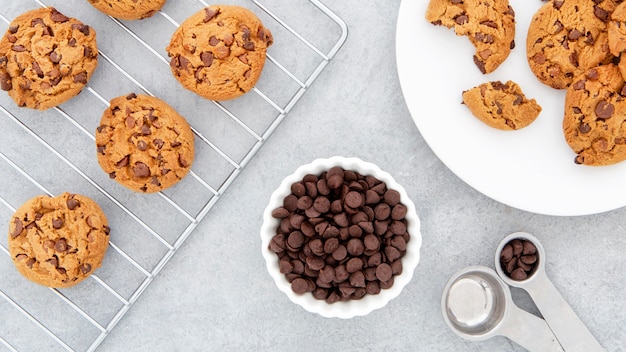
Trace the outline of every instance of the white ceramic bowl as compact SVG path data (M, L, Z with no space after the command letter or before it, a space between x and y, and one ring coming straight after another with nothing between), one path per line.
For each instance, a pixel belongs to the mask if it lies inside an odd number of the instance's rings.
M294 173L286 177L272 194L263 214L263 222L261 230L262 252L268 271L278 288L287 295L291 301L301 306L308 311L319 314L325 317L333 317L346 319L367 314L386 305L390 300L398 296L405 286L411 279L419 261L422 238L420 231L420 221L417 215L414 203L410 199L404 188L395 181L392 176L375 165L356 158L350 158L336 156L326 159L318 159L309 164L300 166ZM271 212L278 207L282 206L284 198L291 193L291 185L302 180L306 174L318 175L336 166L341 167L345 170L351 170L361 174L374 176L385 183L388 189L393 189L399 192L401 196L401 201L407 208L407 213L405 218L407 222L407 230L410 235L405 255L401 258L403 269L401 274L395 276L393 285L388 289L384 289L378 294L373 295L367 294L359 300L340 301L330 304L325 301L314 298L311 293L297 294L292 291L291 286L284 275L279 270L279 260L276 254L268 249L270 241L275 234L281 221L272 217Z

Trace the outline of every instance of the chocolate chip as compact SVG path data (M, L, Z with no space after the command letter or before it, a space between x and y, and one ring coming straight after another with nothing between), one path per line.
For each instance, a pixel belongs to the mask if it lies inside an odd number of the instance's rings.
M63 252L67 251L68 247L66 239L62 238L55 242L54 249L58 252Z
M206 8L205 9L205 16L203 20L205 23L208 22L214 18L219 14L219 9L217 10L208 7Z
M145 141L138 141L137 146L137 148L141 151L145 151L147 149L147 145Z
M58 11L54 8L50 8L51 12L50 16L52 21L61 23L65 22L69 20L69 18Z
M17 32L19 29L19 25L13 25L8 28L8 32L12 34L18 33Z
M0 88L4 91L8 91L12 90L12 81L10 76L8 73L0 71Z
M144 163L140 162L136 162L134 167L131 169L133 169L134 177L139 178L145 178L150 176L151 175L149 167Z
M599 19L604 22L607 22L609 19L611 13L608 11L599 7L600 6L594 5L594 15Z
M129 160L130 156L128 155L126 155L126 156L116 163L116 167L119 168L121 168L127 166L129 164Z
M299 278L294 279L291 283L291 287L294 293L299 294L304 294L305 292L309 292L309 287L310 287L308 283L305 279L299 277Z
M23 226L22 221L18 218L14 218L14 226L15 226L14 230L11 234L11 237L14 238L18 237L21 233L23 230Z
M65 221L61 218L55 218L54 220L53 218L52 224L54 229L59 229L63 226L64 222Z
M75 84L76 83L80 83L85 84L87 83L87 72L83 71L75 75L73 80Z
M392 269L390 265L386 263L381 263L376 269L376 277L381 281L385 282L389 280L392 276Z
M85 35L86 36L88 36L90 33L90 27L87 25L81 24L75 23L77 24L73 24L71 28L79 31Z
M459 25L464 25L464 24L469 22L469 19L467 15L459 15L454 18L456 24Z
M163 145L164 145L164 141L160 139L155 139L154 138L153 143L159 150L162 149Z
M179 154L178 158L178 162L180 166L185 168L190 166L190 165L184 157L180 154Z
M583 134L589 133L591 131L591 127L586 123L582 123L578 128L579 132Z
M73 210L80 205L80 201L74 198L73 197L72 199L73 195L70 195L70 198L67 199L66 204L69 210Z
M90 272L92 268L91 264L87 263L85 263L80 265L80 271L84 274L86 274Z
M345 204L350 207L353 208L358 208L363 202L363 198L361 194L355 191L351 191L346 195L345 200Z
M598 118L602 119L606 119L611 118L614 112L614 105L606 101L602 100L596 105L595 112Z
M250 51L254 50L255 46L254 42L250 41L246 42L245 42L243 46L246 50Z
M68 42L68 45L71 47L75 47L77 42L75 38L70 38Z
M145 136L146 135L150 135L152 133L151 130L150 126L146 123L144 122L141 128L141 134Z
M210 67L212 65L214 58L213 54L210 52L202 52L200 56L200 57L202 61L206 67Z
M24 46L20 45L13 45L12 48L13 51L18 52L22 52L26 51L26 48Z
M39 65L36 61L33 61L32 66L34 71L35 71L39 78L43 78L44 76L44 74Z

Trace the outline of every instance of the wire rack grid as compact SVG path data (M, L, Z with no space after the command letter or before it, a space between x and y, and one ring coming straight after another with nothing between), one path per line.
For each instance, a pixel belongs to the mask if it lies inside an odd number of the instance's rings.
M97 12L86 1L30 0L4 4L0 10L0 33L6 30L11 19L23 12L37 7L53 6L66 15L77 18L95 29L98 36L99 67L81 94L58 107L41 112L17 107L6 94L0 96L0 116L3 120L3 136L0 140L0 221L6 225L19 205L38 194L55 195L65 191L84 194L97 201L106 213L111 227L111 243L101 268L79 285L68 289L50 289L31 283L19 275L12 265L5 236L0 236L0 347L8 350L95 351L193 231L338 52L347 38L347 25L319 0L234 0L229 3L251 8L274 34L275 43L268 51L267 62L260 80L251 92L235 100L221 103L205 100L181 88L169 72L169 62L164 49L176 27L188 16L208 5L204 0L170 0L157 15L141 21L120 21ZM188 176L172 188L156 194L147 195L130 192L107 178L95 160L94 133L101 115L110 98L135 92L161 97L188 119L196 138L196 159Z

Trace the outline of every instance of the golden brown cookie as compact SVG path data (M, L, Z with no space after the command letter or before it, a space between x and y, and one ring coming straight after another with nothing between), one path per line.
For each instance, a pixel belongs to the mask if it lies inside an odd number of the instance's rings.
M608 23L607 27L609 48L612 55L619 57L622 52L626 51L626 2L623 2L618 5L611 14L611 19Z
M0 88L8 93L19 106L42 110L59 105L78 94L89 80L97 65L97 56L96 33L92 28L73 18L68 18L52 7L36 9L22 14L11 22L7 31L0 41Z
M92 274L101 265L109 244L109 229L106 216L96 202L84 195L64 193L55 197L37 196L24 203L12 216L9 225L8 245L11 257L18 271L27 278L41 285L58 288L73 286Z
M152 16L162 8L166 1L167 0L87 0L97 9L106 14L119 19L128 20L138 20L147 18Z
M541 111L541 108L534 99L528 100L525 96L518 84L512 81L507 81L504 85L499 81L495 81L482 84L469 90L462 92L463 103L469 108L473 115L486 124L492 127L503 130L517 130L525 127L532 123L537 117Z
M534 15L528 30L526 46L528 63L532 71L541 82L556 89L563 89L568 87L574 79L598 64L611 62L613 57L609 52L607 28L607 24L616 5L615 0L599 0L595 1L583 0L553 0L543 5Z
M171 60L171 71L184 87L208 99L221 101L239 97L252 89L260 77L266 58L266 50L273 42L272 34L250 10L238 6L216 5L207 7L186 19L173 35L170 44L166 49Z
M97 158L102 169L113 179L130 189L138 192L151 193L166 189L181 180L190 170L194 157L194 135L186 120L164 101L151 96L130 94L112 99L109 107L103 113L96 135Z
M473 61L483 74L493 72L507 58L514 47L515 25L515 13L507 0L430 0L426 15L426 19L434 25L442 25L448 28L454 28L456 34L460 36L467 36L476 49Z
M624 80L618 68L612 64L608 64L589 69L583 74L577 77L566 92L563 126L565 138L568 144L576 154L575 163L579 164L599 166L618 163L626 159L626 99L626 89L624 85Z

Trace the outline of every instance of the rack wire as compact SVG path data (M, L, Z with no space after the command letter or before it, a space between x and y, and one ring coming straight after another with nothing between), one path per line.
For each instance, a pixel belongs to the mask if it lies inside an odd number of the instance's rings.
M11 19L23 12L38 7L53 6L66 15L77 18L97 30L99 51L99 66L89 83L80 95L58 107L41 112L17 107L6 94L0 96L0 116L3 120L3 136L0 140L0 221L6 225L19 205L38 194L54 195L67 191L84 194L96 200L106 213L112 230L110 246L101 268L76 287L65 289L50 289L32 283L20 276L12 265L5 236L0 236L0 347L8 350L93 351L97 349L199 224L340 50L347 38L347 27L341 18L318 0L235 0L229 2L252 9L273 33L276 42L268 51L267 62L260 80L252 91L238 99L223 103L205 100L183 89L171 76L165 48L171 35L182 20L209 4L202 0L170 0L158 14L143 21L121 21L101 14L84 1L78 4L61 0L31 0L4 4L0 12L0 31L6 30ZM132 91L161 97L188 119L196 138L196 158L189 175L173 188L152 195L136 194L107 179L95 160L94 131L109 99Z

